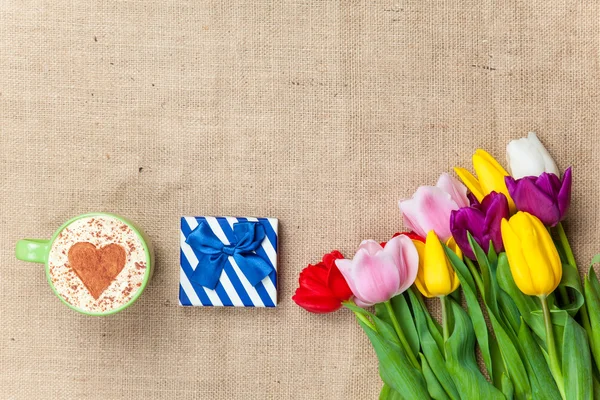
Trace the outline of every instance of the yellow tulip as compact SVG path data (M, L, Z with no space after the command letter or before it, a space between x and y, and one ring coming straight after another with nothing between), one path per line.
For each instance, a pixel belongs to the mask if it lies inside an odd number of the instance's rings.
M553 292L561 281L562 275L562 264L557 250L547 229L537 217L525 212L519 212L507 220L503 218L501 228L503 241L513 278L518 288L527 295L544 296Z
M505 181L505 177L509 175L507 171L488 153L482 149L478 149L473 156L473 164L477 177L476 177L467 170L463 168L457 167L454 170L463 182L481 203L484 197L493 191L504 194L507 197L511 214L516 211L515 205L508 191Z
M415 283L419 291L428 298L448 295L457 289L460 282L445 252L441 242L436 233L432 230L427 234L426 243L416 240L413 241L419 254L419 267ZM463 254L452 237L448 240L447 244L461 259Z

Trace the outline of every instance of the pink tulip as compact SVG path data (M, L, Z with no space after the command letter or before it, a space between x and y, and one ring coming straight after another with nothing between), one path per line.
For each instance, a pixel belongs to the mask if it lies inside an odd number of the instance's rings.
M398 203L403 216L404 224L410 229L422 237L426 237L429 231L433 230L444 243L452 236L450 229L450 216L452 211L460 208L469 206L469 202L467 196L467 188L456 179L445 173L440 176L436 186L423 186L419 187L414 195L411 199L403 200Z
M389 240L384 248L374 240L364 240L352 260L344 259L336 259L336 264L346 280L355 297L355 301L357 305L364 307L383 302L403 292L413 284L416 278L419 264L419 257L416 249L410 238L404 235L400 235Z

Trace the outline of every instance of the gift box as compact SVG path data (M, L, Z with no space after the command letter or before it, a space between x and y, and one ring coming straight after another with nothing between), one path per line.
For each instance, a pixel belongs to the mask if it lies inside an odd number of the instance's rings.
M277 260L278 238L278 219L272 218L207 217L182 217L180 239L180 276L179 305L184 306L224 306L247 307L275 307L277 303Z

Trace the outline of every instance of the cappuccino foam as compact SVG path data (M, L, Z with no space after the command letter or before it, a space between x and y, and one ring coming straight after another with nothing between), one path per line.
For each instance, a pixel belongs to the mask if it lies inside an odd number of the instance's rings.
M48 262L51 282L59 294L66 302L79 309L86 312L105 313L120 307L129 302L135 295L141 287L147 272L148 261L143 243L137 233L121 220L108 216L94 216L78 219L63 229L52 244L49 255ZM108 245L119 245L125 252L125 259L123 268L97 298L93 297L83 280L69 263L69 251L76 243L88 243L94 246L100 254ZM87 245L92 251L94 247Z

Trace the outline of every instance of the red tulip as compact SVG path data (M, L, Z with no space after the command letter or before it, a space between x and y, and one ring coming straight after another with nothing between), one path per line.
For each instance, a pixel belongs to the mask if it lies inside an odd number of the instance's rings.
M401 233L397 232L391 237L393 238L402 235L404 235L408 237L412 240L416 240L425 243L425 238L422 237L414 232L403 232ZM388 243L386 242L381 242L380 244L383 248Z
M335 264L335 260L344 258L340 252L336 250L328 254L324 255L322 261L315 265L309 265L300 273L299 280L299 285L292 299L296 304L310 312L317 313L329 313L338 310L341 306L343 301L349 300L352 296L352 292L338 268Z

